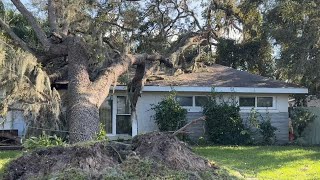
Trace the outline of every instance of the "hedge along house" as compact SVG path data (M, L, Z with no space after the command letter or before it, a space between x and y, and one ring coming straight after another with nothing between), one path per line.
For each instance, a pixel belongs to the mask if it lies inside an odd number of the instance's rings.
M284 82L278 81L219 65L214 65L206 68L204 72L197 72L186 74L182 74L174 76L160 75L155 76L148 79L143 89L136 108L137 114L137 121L131 122L130 118L131 114L126 88L126 86L117 86L111 91L109 96L102 105L100 109L100 120L104 125L110 139L128 139L135 135L158 130L157 124L153 120L154 112L151 110L152 104L156 104L166 97L173 89L177 95L176 100L188 111L187 118L189 121L202 116L202 105L212 93L213 89L219 99L224 101L231 100L239 103L241 115L244 120L247 119L252 108L254 108L264 116L268 114L271 119L272 125L277 128L276 134L278 143L282 144L288 142L288 99L290 94L303 94L308 93L308 89ZM190 138L195 140L204 135L205 131L204 122L199 122L188 129ZM56 82L55 87L61 92L63 100L63 94L67 87L67 82Z

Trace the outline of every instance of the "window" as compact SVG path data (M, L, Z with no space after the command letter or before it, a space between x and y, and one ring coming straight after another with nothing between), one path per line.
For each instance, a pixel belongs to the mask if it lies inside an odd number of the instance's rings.
M176 100L181 106L193 106L193 97L191 96L178 96L177 95Z
M100 121L105 128L105 129L108 134L112 134L112 103L112 97L108 97L103 103L100 107L99 111L99 115Z
M195 96L195 106L202 107L208 103L209 99L207 96Z
M273 98L271 97L257 97L257 107L273 107Z
M239 97L239 106L242 107L249 107L266 108L270 108L274 107L273 98L274 97Z
M176 96L175 98L177 102L178 102L180 106L184 107L189 112L200 112L202 111L202 107L208 103L210 97L202 95L197 96L191 95L186 95L184 96Z
M128 99L127 96L117 96L117 106L116 125L116 134L132 134L132 128L130 116L131 116L130 104Z
M123 114L121 115L125 114L127 115L129 114L130 116L130 108L129 101L126 96L117 96L117 114Z
M239 106L242 107L255 107L255 97L239 97Z

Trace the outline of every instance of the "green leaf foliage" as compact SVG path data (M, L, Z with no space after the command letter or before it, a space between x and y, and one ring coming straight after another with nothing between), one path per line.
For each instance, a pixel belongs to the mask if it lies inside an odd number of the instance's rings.
M52 136L47 134L44 131L43 134L38 137L36 137L34 136L27 139L25 141L23 144L23 147L29 150L35 149L38 148L47 147L58 146L62 146L66 145L66 143L62 138L58 137L55 135Z
M293 108L292 117L291 115L292 124L294 131L295 138L298 138L302 136L303 134L304 129L306 128L308 124L312 122L316 117L314 114L305 109L301 108L295 108L294 110Z
M160 131L174 131L182 127L186 122L186 118L187 110L181 107L178 102L176 102L175 98L175 94L171 94L157 104L155 105L153 104L151 109L155 111L155 115L153 117L158 126Z
M270 145L274 144L276 139L275 132L277 129L277 128L271 125L271 121L269 120L263 120L259 125L260 132L262 135L263 139L262 143L266 145Z
M258 111L253 108L251 110L248 118L246 124L247 131L250 135L251 140L250 144L272 145L276 142L276 137L275 132L277 129L276 127L272 126L269 112L266 113L266 116L262 116Z
M211 99L204 107L203 113L206 117L206 131L208 134L208 139L214 143L219 144L245 144L249 139L248 133L242 133L245 132L245 127L239 113L240 109L237 105L233 104L228 104L227 102L217 103L215 99Z
M96 135L96 140L100 141L103 140L108 140L107 133L105 129L105 127L101 122L99 126L99 131Z

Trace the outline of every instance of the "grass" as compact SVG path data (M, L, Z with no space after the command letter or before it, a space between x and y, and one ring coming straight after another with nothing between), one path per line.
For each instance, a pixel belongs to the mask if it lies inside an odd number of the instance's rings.
M22 152L20 151L0 151L0 175L3 174L5 165L11 160L16 158L22 154Z
M234 174L234 172L239 172L244 178L271 179L320 179L320 147L310 147L288 146L239 146L235 147L221 146L212 146L208 147L196 147L195 150L198 154L207 158L215 163L219 166L222 166Z

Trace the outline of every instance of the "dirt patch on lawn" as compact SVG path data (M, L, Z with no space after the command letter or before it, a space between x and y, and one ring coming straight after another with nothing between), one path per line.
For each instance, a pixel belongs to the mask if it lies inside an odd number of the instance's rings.
M88 144L79 144L68 147L55 147L44 149L36 150L21 157L13 161L8 165L4 179L8 180L25 179L112 179L155 179L159 178L164 179L217 179L215 172L216 167L213 167L208 161L193 153L189 147L172 135L160 133L148 133L148 134L136 136L132 141L132 144L128 144L112 142L96 142Z

